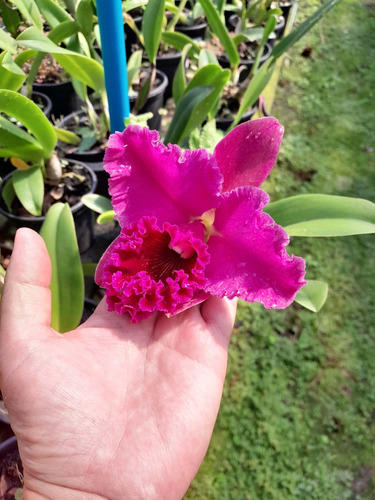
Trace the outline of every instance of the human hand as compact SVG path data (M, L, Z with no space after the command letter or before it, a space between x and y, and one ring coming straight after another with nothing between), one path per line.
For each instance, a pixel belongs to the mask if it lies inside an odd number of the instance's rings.
M50 260L43 241L37 233L27 229L22 229L17 232L12 258L7 272L0 311L0 385L13 429L17 437L24 470L24 500L63 499L181 499L195 475L206 453L219 408L227 362L227 350L235 314L235 302L213 298L170 319L160 313L132 326L128 318L108 311L104 300L89 320L75 330L62 335L50 328Z

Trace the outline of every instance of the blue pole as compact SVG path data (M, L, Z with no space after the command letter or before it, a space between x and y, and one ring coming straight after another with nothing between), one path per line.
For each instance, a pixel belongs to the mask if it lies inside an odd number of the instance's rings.
M103 60L106 90L108 99L111 132L120 131L124 130L124 118L129 117L130 111L128 92L127 65L125 47L125 39L122 12L122 4L121 0L96 0L97 11L100 31L102 56Z

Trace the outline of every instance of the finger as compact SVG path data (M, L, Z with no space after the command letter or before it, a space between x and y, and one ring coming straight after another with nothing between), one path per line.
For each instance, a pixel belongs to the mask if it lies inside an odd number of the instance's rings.
M225 298L223 299L219 299L215 297L211 297L201 305L201 314L207 325L214 328L219 333L229 342L233 328L236 314L237 304L237 299L230 300Z
M51 278L51 265L49 256L43 240L38 233L27 228L22 228L17 231L13 251L6 275L0 307L0 334L1 346L8 340L18 341L28 337L31 330L34 335L43 335L41 329L37 327L50 325L51 317L51 296L49 287Z

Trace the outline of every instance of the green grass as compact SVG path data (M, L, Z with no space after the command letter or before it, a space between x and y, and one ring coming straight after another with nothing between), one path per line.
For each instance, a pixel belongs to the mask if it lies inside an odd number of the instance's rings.
M295 305L284 311L266 310L258 304L240 304L235 330L230 349L228 371L221 408L207 456L185 499L314 500L372 500L375 493L375 238L371 235L342 238L292 239L292 252L306 258L307 278L326 280L329 284L329 295L325 307L315 315ZM264 186L273 200L299 193L325 193L366 198L375 201L375 136L375 1L344 0L289 52L284 64L274 106L272 112L285 127L285 135L277 166ZM321 3L301 0L296 22L300 22ZM302 58L301 53L306 46L312 47L311 58Z

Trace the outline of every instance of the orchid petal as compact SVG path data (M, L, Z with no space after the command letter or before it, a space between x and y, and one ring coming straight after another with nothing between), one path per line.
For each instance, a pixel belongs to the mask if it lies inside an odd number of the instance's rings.
M219 168L224 177L223 192L226 192L242 186L248 186L259 187L267 177L274 165L279 151L283 133L283 128L275 118L269 117L246 122L236 127L218 143L214 151L214 156L217 162Z
M250 302L262 302L266 308L284 308L290 305L299 289L305 284L304 277L304 262L302 258L288 255L285 248L289 241L288 235L282 227L277 225L269 215L262 212L262 208L268 203L269 197L262 189L250 187L245 187L223 194L220 206L216 211L214 225L208 244L211 260L206 270L206 275L208 282L205 290L215 296L232 298L236 296Z
M187 224L191 220L199 217L206 211L217 206L222 180L222 176L212 155L205 150L187 151L182 152L178 146L172 144L168 148L160 142L158 132L130 124L122 133L118 132L110 137L104 160L104 167L111 177L109 183L113 206L120 224L123 227L138 220L143 216L154 216L160 225L167 221L172 224Z

